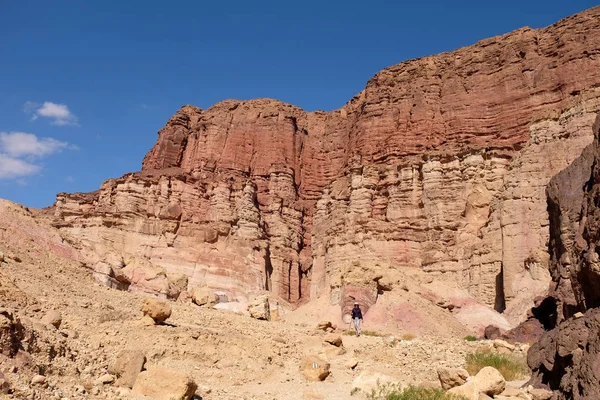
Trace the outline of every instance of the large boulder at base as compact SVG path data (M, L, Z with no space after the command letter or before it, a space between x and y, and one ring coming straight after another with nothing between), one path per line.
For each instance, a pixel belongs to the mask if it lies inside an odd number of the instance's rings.
M300 369L304 377L309 381L316 381L314 382L322 381L326 379L330 372L330 365L328 362L317 356L311 355L303 358L300 363Z
M248 310L251 316L256 319L263 320L270 320L270 309L268 297L267 295L260 295L255 298L248 306Z
M469 374L465 369L461 368L454 368L442 367L437 370L439 380L443 389L448 390L454 387L462 385L466 383L469 376Z
M146 371L141 372L138 376L133 387L132 394L137 395L141 395L150 397L155 400L190 400L195 393L197 386L195 382L185 373L171 370L166 368L158 367L153 366Z
M115 361L109 368L109 372L118 377L116 385L131 388L133 387L138 375L142 370L146 361L145 355L140 350L123 350L117 354Z
M147 298L144 303L141 310L145 315L149 316L153 320L155 324L161 324L171 316L171 305L166 301L162 301L157 299L151 298Z
M191 296L194 303L200 306L210 306L214 305L218 303L218 297L212 289L206 286L201 286L203 287L198 287L194 288L191 292Z

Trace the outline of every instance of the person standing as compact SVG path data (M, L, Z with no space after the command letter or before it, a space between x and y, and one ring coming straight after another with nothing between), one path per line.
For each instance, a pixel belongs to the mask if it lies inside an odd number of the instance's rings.
M354 307L352 310L352 318L357 337L359 337L361 332L360 327L361 322L363 318L362 316L362 312L359 306L358 302L354 302Z

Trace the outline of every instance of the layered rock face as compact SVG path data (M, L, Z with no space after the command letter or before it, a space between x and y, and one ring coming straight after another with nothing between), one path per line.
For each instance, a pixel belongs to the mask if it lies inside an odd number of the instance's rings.
M93 245L99 244L143 258L153 264L188 278L188 288L204 285L225 291L231 297L245 297L265 289L290 302L326 295L344 307L359 298L368 310L382 290L402 281L402 274L437 280L468 291L479 300L518 321L531 306L534 295L546 293L550 277L547 268L549 235L544 189L551 177L572 162L593 139L588 129L600 105L600 8L594 8L541 30L523 29L452 52L402 63L379 72L356 97L340 109L330 112L308 112L274 100L226 101L204 110L184 105L159 133L157 143L144 159L142 171L105 182L97 193L59 195L54 208L55 224ZM115 276L114 264L106 275Z
M595 141L583 151L582 155L567 168L553 178L548 188L548 207L550 214L550 271L552 275L552 283L549 297L544 302L549 305L541 321L550 329L531 349L528 356L528 362L533 371L532 383L546 385L557 392L555 399L591 399L600 397L600 293L600 268L598 252L600 219L599 197L600 191L600 145L598 141L600 134L600 114L594 125Z

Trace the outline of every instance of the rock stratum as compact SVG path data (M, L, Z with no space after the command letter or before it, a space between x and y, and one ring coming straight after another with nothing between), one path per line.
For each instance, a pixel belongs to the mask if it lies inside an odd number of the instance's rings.
M203 110L190 105L182 107L159 132L156 144L144 158L141 171L106 181L96 193L59 194L51 210L54 225L92 249L84 262L95 271L97 278L110 286L174 298L197 287L208 286L229 299L245 300L265 290L283 301L296 304L326 295L346 312L355 298L368 310L382 293L399 288L407 281L434 282L467 292L479 302L503 313L512 325L521 321L537 296L546 296L551 278L548 268L550 229L545 190L550 178L571 164L594 139L590 127L600 106L600 6L538 30L525 28L451 52L409 61L382 70L367 83L367 87L339 110L309 112L275 100L225 101Z

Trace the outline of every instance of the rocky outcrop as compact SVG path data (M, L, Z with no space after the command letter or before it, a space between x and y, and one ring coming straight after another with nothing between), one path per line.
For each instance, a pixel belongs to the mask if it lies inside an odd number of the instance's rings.
M600 209L598 200L600 191L600 113L593 127L595 139L570 166L553 178L548 188L548 209L550 213L550 271L552 275L552 283L549 297L544 300L545 306L538 317L548 330L529 351L528 362L533 371L532 383L546 386L556 391L554 399L588 399L600 397L600 379L598 375L600 354L600 297L599 293L600 269L598 264L599 222Z
M512 322L521 321L536 295L544 295L549 284L547 243L549 236L544 188L552 176L571 163L593 138L587 129L600 106L600 8L594 8L539 31L526 28L449 53L408 61L381 71L346 106L331 112L308 112L274 100L224 101L206 110L184 105L159 133L156 144L143 161L142 171L106 181L97 192L86 194L59 194L53 210L56 226L92 245L100 244L141 258L167 272L187 276L189 288L205 286L225 292L230 299L245 301L264 290L290 302L327 295L347 313L347 305L357 299L366 313L381 291L394 289L381 283L399 272L427 281L432 278L468 291L480 301L505 313ZM155 279L141 279L143 288Z

